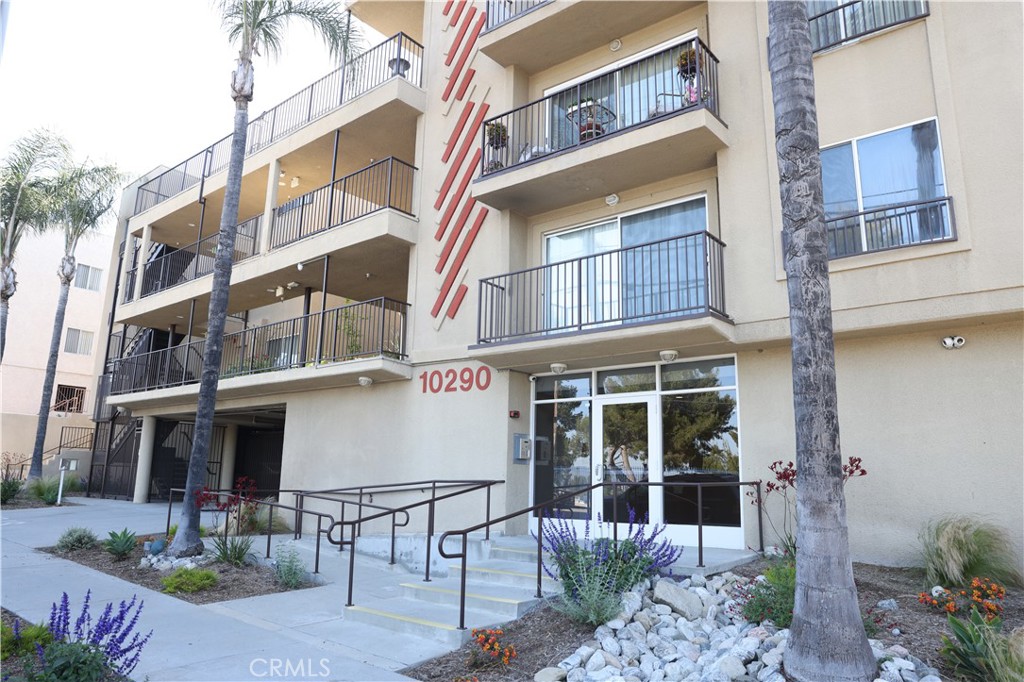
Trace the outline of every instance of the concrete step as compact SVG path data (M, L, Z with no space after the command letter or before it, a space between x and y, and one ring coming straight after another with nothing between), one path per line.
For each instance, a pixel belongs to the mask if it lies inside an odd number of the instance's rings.
M427 602L415 599L371 600L345 608L345 619L351 622L357 622L385 629L394 632L439 642L456 649L471 638L471 628L492 627L508 620L489 612L466 609L466 629L459 630L459 611L457 606Z
M534 591L508 586L489 584L467 583L466 608L476 611L491 613L496 617L506 619L516 619L528 612L538 601ZM449 580L429 583L402 583L404 594L407 598L438 604L458 606L460 593L459 582Z
M537 578L535 567L521 561L507 560L491 560L484 562L478 562L467 566L467 582L488 585L503 585L532 590L536 590ZM542 591L546 594L560 592L560 587L557 581L550 578L546 573L542 573ZM461 563L455 562L449 565L450 575L457 579L461 572Z

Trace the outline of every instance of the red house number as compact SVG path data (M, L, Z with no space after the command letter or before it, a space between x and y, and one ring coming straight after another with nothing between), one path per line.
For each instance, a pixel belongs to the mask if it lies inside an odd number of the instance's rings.
M454 369L448 369L443 371L437 370L421 373L419 377L421 381L421 392L425 394L429 392L435 394L443 392L466 392L474 390L484 391L489 387L491 380L491 373L489 367L481 367L475 370L469 367L465 367L458 371Z

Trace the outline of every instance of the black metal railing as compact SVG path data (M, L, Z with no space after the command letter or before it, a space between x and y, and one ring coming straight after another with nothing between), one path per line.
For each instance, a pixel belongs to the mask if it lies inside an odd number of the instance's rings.
M407 334L406 323L409 305L385 297L363 302L355 303L283 321L251 328L225 335L220 374L222 379L318 364L381 356L397 359L407 358ZM202 339L122 359L116 363L111 383L111 395L199 383L206 340Z
M212 273L219 241L219 231L197 242L174 250L144 265L141 296L144 297ZM232 259L235 264L256 255L259 244L259 227L263 215L257 215L238 225Z
M817 52L872 33L929 15L928 3L924 0L855 0L836 6L831 6L825 11L811 15L809 19L813 50Z
M507 22L517 18L536 7L550 3L553 0L487 0L486 7L486 23L485 30L490 30Z
M413 215L413 200L412 196L415 168L404 161L389 157L279 206L274 211L270 243L271 249L284 245L387 208Z
M423 46L405 34L399 33L386 41L351 59L345 65L250 121L247 130L247 156L264 148L392 78L401 77L418 86L422 86ZM202 179L227 167L230 155L231 136L230 134L137 188L135 214L153 207L165 200L199 184Z
M908 202L826 220L826 226L830 259L927 243L956 240L956 233L952 205L952 198L948 196L921 202Z
M764 552L761 481L713 482L637 482L621 483L612 481L593 484L588 487L581 487L569 493L498 518L459 530L448 531L441 535L438 544L438 554L445 559L457 559L461 560L459 629L465 629L465 607L468 546L468 535L524 515L534 516L537 520L536 538L537 542L536 575L536 598L543 598L542 586L543 576L543 546L545 513L550 517L557 515L559 507L582 495L590 496L593 491L601 489L603 495L607 496L606 488L611 488L611 499L620 500L620 491L652 488L681 487L695 487L697 494L697 540L698 558L697 567L703 567L703 489L717 487L736 487L738 491L743 486L753 487L754 503L758 510L757 518L759 551ZM620 504L613 504L610 518L605 518L604 522L611 522L612 542L618 542ZM461 538L460 551L456 553L447 552L444 547L447 539L454 536Z
M699 232L483 279L480 281L478 343L486 343L561 332L576 332L626 323L645 323L714 313L725 317L723 242L707 232Z
M668 115L704 107L718 115L718 60L699 39L694 38L619 68L485 121L481 131L484 154L481 162L484 175L578 146Z

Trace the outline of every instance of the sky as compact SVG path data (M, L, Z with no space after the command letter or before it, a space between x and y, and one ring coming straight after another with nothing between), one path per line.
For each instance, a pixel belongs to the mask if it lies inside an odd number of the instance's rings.
M234 107L228 86L237 54L222 31L215 0L10 0L0 66L0 151L5 156L12 142L37 126L47 127L66 135L79 159L117 164L132 180L159 165L173 166L231 132ZM255 62L254 100L250 104L250 117L256 116L337 67L320 40L298 23L290 26L281 56L274 62L262 57Z

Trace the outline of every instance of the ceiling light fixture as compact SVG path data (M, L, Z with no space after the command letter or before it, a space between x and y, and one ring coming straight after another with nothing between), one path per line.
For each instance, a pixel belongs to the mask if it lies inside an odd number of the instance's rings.
M678 352L674 350L662 350L659 354L661 360L666 363L670 363L674 361L678 358Z
M615 52L619 51L622 47L622 41L619 39L613 39L609 45L610 51Z
M298 176L294 176L291 178L290 187L292 188L296 188L299 186L300 182L300 177Z
M361 387L367 387L371 386L374 382L371 377L363 376L358 377L358 382Z
M617 205L619 202L619 197L616 193L612 193L605 197L605 203L611 207Z
M556 362L550 364L550 369L554 374L559 375L563 374L567 369L567 365L564 363Z

